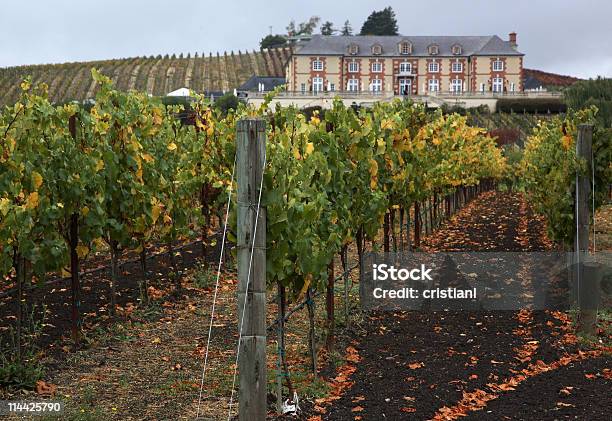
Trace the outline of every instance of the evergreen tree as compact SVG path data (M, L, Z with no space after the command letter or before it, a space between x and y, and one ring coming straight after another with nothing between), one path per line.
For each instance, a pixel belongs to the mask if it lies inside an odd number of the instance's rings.
M329 35L333 35L336 31L333 27L333 23L329 21L327 21L321 25L321 34L329 36Z
M352 35L352 28L349 21L347 20L346 20L341 30L341 35L346 36L348 36Z
M360 35L398 35L398 30L397 21L394 12L390 6L380 11L373 11L364 23L361 29Z

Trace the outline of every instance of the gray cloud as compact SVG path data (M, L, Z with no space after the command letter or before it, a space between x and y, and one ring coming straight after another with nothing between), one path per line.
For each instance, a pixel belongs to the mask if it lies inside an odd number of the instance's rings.
M525 67L584 77L600 75L612 77L612 26L608 23L612 12L612 3L605 0L580 1L576 0L543 1L537 0L470 0L456 1L428 0L420 2L388 0L384 3L364 0L346 1L314 0L303 2L295 0L249 1L241 0L215 1L177 0L173 1L143 0L126 0L86 1L80 0L18 1L2 0L0 7L0 66L106 59L172 53L205 53L256 49L260 39L268 33L271 25L274 33L283 33L289 20L303 21L314 14L339 26L348 19L357 32L369 13L388 4L396 11L400 32L407 35L482 35L497 34L504 38L513 30L519 35L519 49L526 54Z

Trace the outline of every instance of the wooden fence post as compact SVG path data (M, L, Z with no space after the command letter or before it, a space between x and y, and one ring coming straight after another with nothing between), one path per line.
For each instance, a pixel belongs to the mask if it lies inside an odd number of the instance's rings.
M264 206L257 209L260 196L260 187L264 169L266 138L264 121L259 119L245 119L238 121L236 141L237 151L237 218L238 304L239 328L242 332L238 365L239 373L239 421L265 421L267 412L266 335L266 211Z
M575 204L576 230L576 237L574 243L574 249L576 261L576 269L577 295L580 312L578 327L581 333L593 334L596 328L597 304L599 297L599 275L596 265L585 262L588 253L589 239L589 225L590 215L589 208L591 191L590 174L592 162L592 143L593 125L581 124L578 128L576 147L576 156L586 162L586 172L577 172L576 177L576 200Z

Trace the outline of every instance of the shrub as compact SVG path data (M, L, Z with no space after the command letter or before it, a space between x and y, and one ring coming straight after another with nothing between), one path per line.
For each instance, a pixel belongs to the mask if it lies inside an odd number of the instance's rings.
M233 95L233 93L229 92L215 100L214 107L220 110L224 114L222 115L227 115L228 111L237 109L240 102L237 96Z
M567 110L567 106L561 98L500 98L497 103L497 112L516 113L542 114L551 113L565 113Z

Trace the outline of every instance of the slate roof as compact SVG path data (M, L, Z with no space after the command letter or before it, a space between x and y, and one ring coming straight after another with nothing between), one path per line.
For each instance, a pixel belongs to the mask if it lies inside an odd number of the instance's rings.
M270 91L278 86L286 83L285 78L278 77L256 76L254 75L238 88L236 89L239 91L258 91L259 83L263 83L265 91Z
M510 45L509 41L505 41L496 35L488 36L371 36L333 36L313 35L312 39L304 44L295 54L300 55L348 55L348 46L357 43L359 51L355 56L372 56L371 47L376 44L382 45L382 56L399 56L398 45L401 41L408 41L412 43L412 53L408 56L429 56L428 47L433 44L438 45L439 49L437 56L453 56L451 49L453 45L458 44L463 48L461 56L480 55L493 55L520 56L525 55L516 50Z

